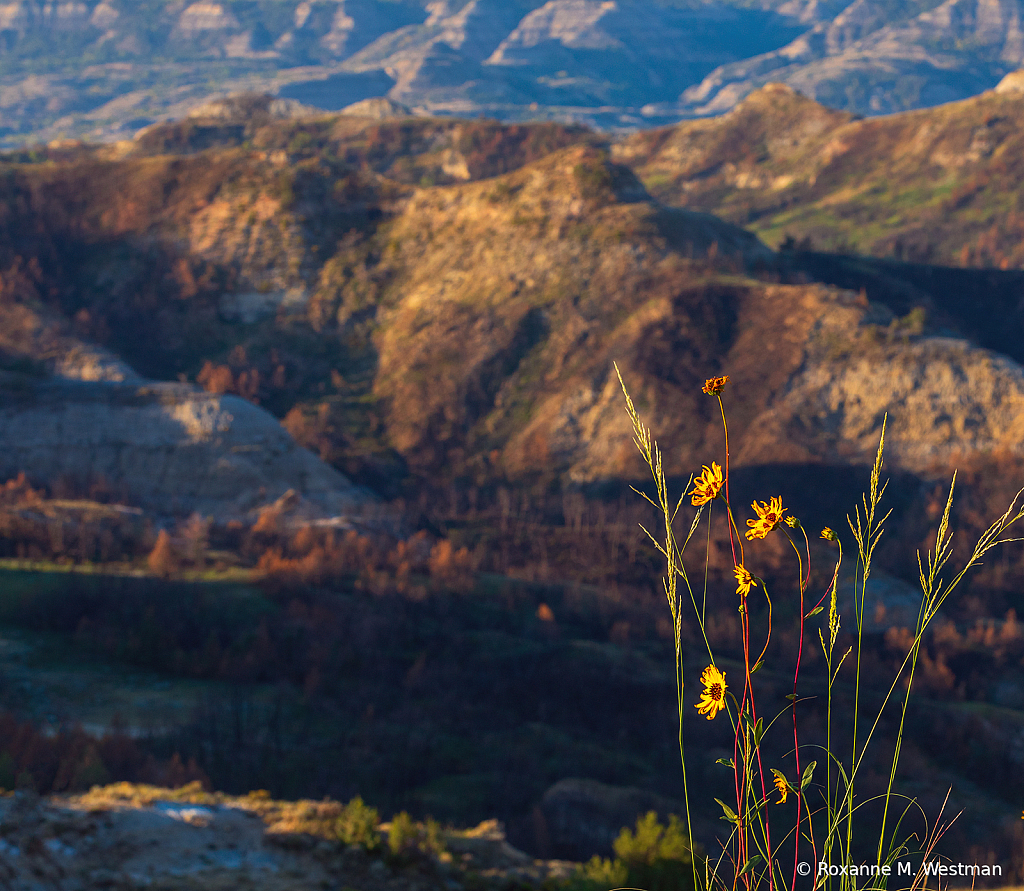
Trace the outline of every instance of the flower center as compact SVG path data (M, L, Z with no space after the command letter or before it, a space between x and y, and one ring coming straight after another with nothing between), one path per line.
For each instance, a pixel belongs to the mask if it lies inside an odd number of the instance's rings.
M721 684L715 683L708 688L708 695L715 701L719 701L722 697L723 693Z

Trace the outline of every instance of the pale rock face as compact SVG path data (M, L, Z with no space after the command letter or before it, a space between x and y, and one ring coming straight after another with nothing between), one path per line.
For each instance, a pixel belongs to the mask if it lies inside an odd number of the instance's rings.
M383 97L378 97L363 100L346 107L340 113L344 115L359 116L381 119L412 116L413 112L409 107Z
M253 32L247 31L229 37L223 44L224 53L228 58L249 59L263 59L276 58L278 54L276 50L256 50L252 44Z
M294 19L294 27L299 30L305 25L312 11L312 3L307 0L303 2L299 3L295 10Z
M1009 93L1024 92L1024 69L1019 69L1008 74L1003 78L995 88L995 92L1000 93Z
M265 411L237 397L208 394L184 384L50 381L36 385L29 395L5 396L0 403L0 472L12 476L23 470L40 479L55 479L63 475L85 480L101 477L126 489L141 506L164 514L197 511L210 517L231 518L273 502L293 490L315 516L345 515L372 498L295 442L288 433Z
M98 382L103 381L109 382L142 383L142 379L124 362L112 354L100 348L82 344L71 347L51 363L50 370L55 376L69 380Z
M177 30L182 37L193 37L206 32L231 30L240 26L237 20L221 3L199 2L192 4L183 11L178 21Z
M555 41L569 48L600 49L620 46L619 41L598 27L600 19L618 7L613 0L550 0L544 6L528 14L519 25L499 46L488 60L488 64L517 64L514 56L515 50L535 47L547 41Z
M928 82L917 105L931 105L968 97L989 85L983 82L991 74L947 75L948 61L934 47L955 43L974 47L974 53L1001 68L1024 64L1024 27L1018 0L949 0L910 19L892 21L891 7L873 0L855 0L830 21L819 21L810 31L780 49L717 68L680 96L680 107L701 115L724 112L769 80L782 80L804 93L828 104L835 99L822 95L820 88L872 73L876 82L869 103L871 113L901 110L900 100L892 92L894 82L912 73Z
M755 342L764 354L763 362L781 372L766 405L731 433L732 457L736 467L786 463L871 465L886 416L885 450L887 466L929 478L991 455L1024 455L1024 367L1004 356L955 338L925 337L908 342L878 343L864 336L870 326L886 325L879 306L861 306L852 293L823 288L804 290L787 286L759 297L792 305L790 332L773 343ZM616 477L635 457L631 426L623 409L621 388L610 364L606 371L581 378L575 388L567 388L538 403L528 423L512 437L504 456L515 467L521 452L541 444L550 463L567 469L568 478L579 485ZM645 416L673 462L672 444L684 428L672 408L654 405ZM654 300L631 320L633 327L672 323L669 304ZM650 398L632 382L633 397ZM743 380L734 380L734 386L742 390Z
M24 31L28 27L30 20L26 2L0 3L0 30Z
M952 338L929 338L914 344L904 345L882 357L871 355L840 363L815 363L793 378L785 395L751 426L758 428L759 451L771 451L769 443L802 442L815 458L824 459L833 454L869 461L877 447L882 418L888 413L886 451L892 461L913 472L927 473L939 467L955 466L959 459L978 453L1024 451L1024 369L1012 360ZM743 457L753 460L764 455L747 454Z
M88 6L83 2L65 2L53 4L52 17L53 26L59 30L71 30L84 27L90 22L90 12Z
M90 18L90 24L94 27L104 29L110 28L119 19L119 13L110 3L102 2L94 8Z
M339 4L329 32L321 38L321 44L335 55L342 55L350 35L356 24L354 19L346 13L344 6Z

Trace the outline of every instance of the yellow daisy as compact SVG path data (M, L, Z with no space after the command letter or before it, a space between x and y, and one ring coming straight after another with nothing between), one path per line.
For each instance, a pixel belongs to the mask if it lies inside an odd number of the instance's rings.
M775 772L774 785L780 796L778 804L784 804L787 800L789 789L789 784L781 773Z
M782 515L786 509L782 505L782 497L771 497L770 503L753 501L752 508L758 516L758 520L747 520L747 525L751 528L745 533L748 540L765 538L782 520Z
M733 572L737 582L737 587L736 592L743 597L747 596L751 588L757 586L757 583L749 572L743 565L736 565Z
M718 496L723 484L722 467L713 461L711 467L704 465L702 474L693 481L694 488L692 494L691 503L695 506L700 506L712 500Z
M705 688L701 696L700 702L696 706L700 714L706 715L708 720L712 720L725 705L725 692L727 688L725 681L725 673L714 666L708 666L703 672L700 680Z

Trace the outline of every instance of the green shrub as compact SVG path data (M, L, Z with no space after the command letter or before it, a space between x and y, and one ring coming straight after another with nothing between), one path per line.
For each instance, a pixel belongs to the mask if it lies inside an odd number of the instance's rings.
M616 860L624 865L627 871L627 884L651 891L681 891L693 888L693 858L684 824L678 816L670 814L667 828L660 823L656 813L651 811L637 821L635 833L625 827L613 844Z
M419 834L413 821L407 812L403 811L393 817L388 834L388 846L392 854L398 855L415 846Z
M609 889L622 887L628 884L628 871L626 865L617 859L613 860L606 859L595 855L591 860L579 867L576 874L568 883L569 891L605 891Z
M380 848L381 838L378 828L381 819L377 810L367 805L357 796L346 805L337 820L337 834L339 839L346 844L358 846L370 851Z
M603 891L623 887L641 888L647 891L690 891L694 888L692 854L683 822L676 815L670 815L667 827L661 824L656 813L652 811L637 820L635 832L625 827L613 844L615 858L610 860L596 856L581 866L568 884L570 891Z
M418 823L412 819L408 813L403 811L393 817L388 834L388 848L393 857L409 857L419 855L439 857L446 850L440 826L435 820L429 818L423 823Z

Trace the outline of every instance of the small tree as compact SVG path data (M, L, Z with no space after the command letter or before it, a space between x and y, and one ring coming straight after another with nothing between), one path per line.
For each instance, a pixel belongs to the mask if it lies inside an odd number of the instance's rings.
M176 569L176 558L172 546L170 536L166 530L161 530L157 538L155 545L148 558L148 565L151 572L164 577L168 576Z

